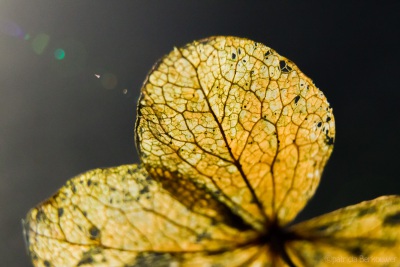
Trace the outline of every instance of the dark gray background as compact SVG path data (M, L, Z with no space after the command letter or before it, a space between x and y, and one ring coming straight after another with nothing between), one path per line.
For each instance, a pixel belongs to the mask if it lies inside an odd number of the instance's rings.
M299 1L102 1L28 1L2 0L0 4L0 258L2 266L30 266L24 247L20 221L30 208L56 191L69 178L88 169L138 162L133 140L136 102L142 82L155 61L176 46L212 35L233 35L251 38L273 48L296 63L323 91L334 109L337 125L337 136L334 152L325 171L318 192L298 219L306 219L348 205L387 194L400 194L398 177L400 141L399 112L400 91L399 84L399 3L387 1L348 1L342 4ZM51 39L41 55L36 54L32 48L33 39L40 33L47 34ZM113 73L119 82L114 89L106 89L93 74ZM66 50L66 58L58 61L53 54L58 47ZM27 41L22 38L27 34L31 35Z

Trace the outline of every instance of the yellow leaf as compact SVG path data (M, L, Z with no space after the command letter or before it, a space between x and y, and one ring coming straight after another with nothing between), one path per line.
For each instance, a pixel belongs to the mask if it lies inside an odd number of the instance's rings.
M228 206L255 228L262 231L267 223L277 221L282 225L292 220L304 206L314 193L326 162L331 153L335 130L332 111L325 97L296 65L262 44L250 40L233 37L212 37L174 50L160 61L149 75L142 89L142 95L139 101L137 128L137 140L140 156L151 176L158 179L165 187L175 187L177 181L203 187L215 197ZM200 211L203 207L194 207ZM170 191L175 194L174 188Z
M300 236L302 240L296 240L287 244L295 260L302 263L297 266L332 266L336 265L383 266L399 266L400 262L400 196L385 196L369 201L367 201L332 212L295 225L289 230Z
M312 197L318 185L324 167L332 151L335 132L334 116L326 98L295 64L264 45L244 38L218 36L196 41L181 48L176 48L156 64L145 81L139 103L136 127L136 140L142 164L93 170L73 178L52 197L31 210L24 223L24 231L30 255L35 266L83 266L92 267L109 266L116 267L139 266L207 266L211 267L252 266L340 266L400 266L400 196L388 196L342 209L293 226L288 225Z
M144 169L136 165L124 165L114 168L93 170L71 179L57 194L36 208L32 209L26 220L26 231L29 248L35 266L73 266L125 266L141 260L146 254L159 259L173 261L173 254L185 252L190 253L208 251L228 251L241 246L256 237L256 232L241 222L239 217L233 215L229 218L230 210L205 195L203 200L210 204L210 211L203 214L195 213L176 200L170 193L149 177ZM166 256L158 255L166 251Z

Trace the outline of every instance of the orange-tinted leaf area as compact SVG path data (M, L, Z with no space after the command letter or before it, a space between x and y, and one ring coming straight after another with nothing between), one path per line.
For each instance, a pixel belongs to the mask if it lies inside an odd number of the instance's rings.
M113 168L92 170L72 179L53 196L30 211L24 223L24 230L30 255L35 266L145 266L340 266L400 266L400 196L387 196L341 209L293 226L287 226L303 208L316 190L325 165L332 151L335 133L334 117L326 98L295 64L265 45L243 38L218 36L196 41L181 48L176 48L156 64L145 81L139 103L135 135L142 164L126 165Z

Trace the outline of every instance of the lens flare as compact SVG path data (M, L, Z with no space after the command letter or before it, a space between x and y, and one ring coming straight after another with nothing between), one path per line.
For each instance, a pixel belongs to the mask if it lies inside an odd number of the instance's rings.
M52 61L52 65L55 72L64 77L69 77L77 75L85 71L86 67L87 54L86 49L83 43L77 40L71 39L67 39L61 41L55 40L54 45L51 46L55 48L54 49L52 54L57 59Z
M54 55L56 59L60 60L64 59L65 55L65 51L64 50L59 48L60 49L57 49L55 50Z
M23 31L20 26L16 23L10 20L7 20L0 18L0 33L8 35L14 37L19 38L23 38L24 34Z
M113 89L117 86L118 82L117 76L111 73L107 73L101 76L101 82L104 88L107 89Z
M50 40L50 36L46 34L43 33L36 35L32 42L32 46L33 50L36 54L41 55L45 50Z

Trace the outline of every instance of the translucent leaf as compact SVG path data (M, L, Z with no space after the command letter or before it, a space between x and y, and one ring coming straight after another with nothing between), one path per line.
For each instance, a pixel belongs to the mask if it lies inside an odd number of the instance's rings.
M136 165L124 165L114 168L93 170L72 179L54 196L30 211L25 222L28 247L35 266L134 266L137 262L155 259L171 262L184 260L185 256L179 256L182 252L203 254L229 251L242 246L246 242L255 239L256 233L241 226L240 219L233 216L229 219L237 219L239 222L227 221L229 210L207 197L201 200L210 204L207 212L201 214L194 212L179 202L167 191L161 188L158 183L151 179L143 168Z
M250 40L234 37L214 37L192 43L182 48L176 48L153 68L142 89L142 95L139 102L137 128L137 143L143 163L151 176L156 178L176 196L181 184L204 188L211 194L233 210L256 229L262 230L266 222L277 220L282 225L293 219L315 192L324 166L331 152L335 131L332 111L325 97L295 64L264 45ZM203 207L195 207L200 211Z
M363 266L399 266L400 260L400 196L385 196L370 201L366 201L352 206L346 207L295 225L289 229L302 237L302 240L298 240L288 243L289 250L297 266L336 266L340 265Z

